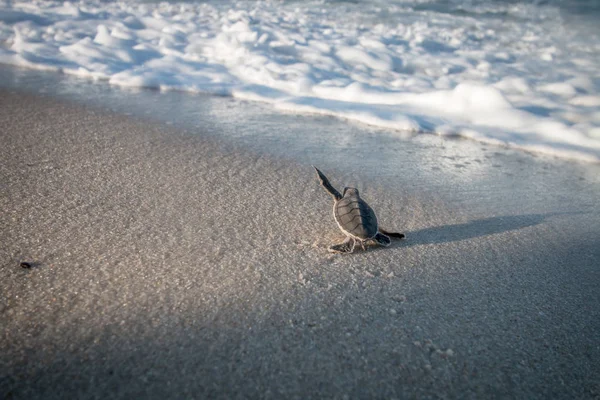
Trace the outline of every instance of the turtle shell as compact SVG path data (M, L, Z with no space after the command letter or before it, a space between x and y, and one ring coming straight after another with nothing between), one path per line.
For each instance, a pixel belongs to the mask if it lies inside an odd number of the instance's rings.
M378 224L376 215L370 206L363 200L360 197L357 189L351 188L346 188L343 197L334 204L334 217L340 228L344 233L358 239L365 240L372 238L378 233Z

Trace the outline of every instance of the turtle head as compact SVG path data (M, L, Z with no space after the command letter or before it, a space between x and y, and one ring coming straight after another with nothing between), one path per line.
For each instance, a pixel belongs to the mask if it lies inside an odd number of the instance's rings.
M343 193L343 197L350 196L359 196L359 192L358 189L351 187L345 187Z

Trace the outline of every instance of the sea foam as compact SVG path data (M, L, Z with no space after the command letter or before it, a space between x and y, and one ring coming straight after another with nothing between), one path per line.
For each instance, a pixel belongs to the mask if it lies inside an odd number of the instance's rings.
M108 3L90 0L78 2L16 1L0 3L0 62L30 68L46 69L106 81L110 84L218 94L266 102L281 110L325 114L392 129L458 136L600 163L600 28L568 18L557 7L496 2L475 2L468 6L441 7L434 1L363 2L359 3L221 1L212 3Z

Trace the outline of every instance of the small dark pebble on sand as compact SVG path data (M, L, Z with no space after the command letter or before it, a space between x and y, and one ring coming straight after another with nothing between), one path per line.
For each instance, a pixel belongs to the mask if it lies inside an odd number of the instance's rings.
M20 264L21 268L27 269L31 269L33 266L33 264L29 262L21 261Z

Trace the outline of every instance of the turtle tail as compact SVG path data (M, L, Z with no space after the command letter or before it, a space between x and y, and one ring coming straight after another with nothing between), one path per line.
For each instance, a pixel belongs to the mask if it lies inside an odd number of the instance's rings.
M400 239L404 239L406 238L405 234L401 233L394 232L390 232L383 229L379 229L379 233L380 232L390 237Z

